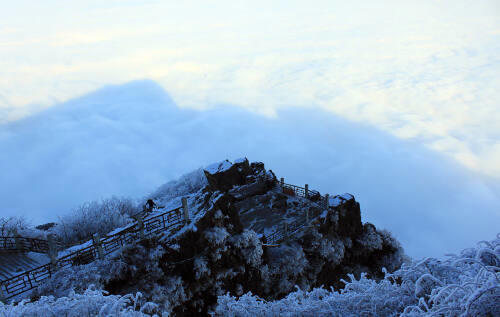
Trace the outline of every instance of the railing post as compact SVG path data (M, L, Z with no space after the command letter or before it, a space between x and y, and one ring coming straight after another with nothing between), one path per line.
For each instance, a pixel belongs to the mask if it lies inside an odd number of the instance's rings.
M284 178L282 178L284 177L280 178L280 185L282 189L284 186Z
M48 255L50 259L52 265L55 270L58 254L57 246L55 242L54 236L53 234L49 234L47 237L48 247Z
M3 286L4 285L0 283L0 302L6 304L7 304L6 297L4 293Z
M139 237L140 239L144 239L144 230L143 215L141 214L139 214L137 218L138 227L139 233Z
M100 237L98 233L97 233L93 235L93 242L94 246L97 250L99 259L103 259L104 258L104 254L102 246L102 241L101 243Z
M329 207L329 196L328 192L325 196L325 209L328 209Z
M13 231L15 243L16 250L23 251L24 251L24 247L22 242L20 238L21 238L19 234L18 233L17 229L13 229Z
M189 212L187 200L187 198L182 198L182 205L184 216L185 223L188 224L190 223Z
M308 226L309 224L309 208L306 208L306 222Z
M309 185L307 184L305 184L305 197L308 198L309 198Z

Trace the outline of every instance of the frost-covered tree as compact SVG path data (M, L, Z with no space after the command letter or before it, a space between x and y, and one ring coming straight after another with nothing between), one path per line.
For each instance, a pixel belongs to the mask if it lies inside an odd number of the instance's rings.
M116 228L123 226L132 221L130 216L138 212L138 208L131 199L114 197L98 201L87 202L78 207L71 213L60 218L58 224L54 229L54 233L61 238L64 243L74 243L84 239L90 239L93 234L97 233L104 235Z
M71 317L94 316L102 317L109 316L137 317L158 315L157 305L144 301L140 292L133 294L128 294L123 296L110 294L94 287L89 287L83 294L79 294L72 291L68 296L57 298L50 296L41 298L37 301L32 303L25 300L16 305L5 305L0 302L0 316L10 317L17 316L43 317L50 316L64 316Z
M458 255L452 255L445 261L429 258L403 265L401 268L392 273L385 271L385 278L379 281L367 278L366 273L357 278L352 275L344 281L345 287L339 291L317 288L307 292L300 289L277 301L268 301L248 293L240 297L225 295L219 297L216 312L218 316L379 316L480 316L491 317L500 315L500 233L495 240L489 242L485 241L480 242L477 247L464 250ZM368 236L363 238L366 243L376 246L376 238Z
M14 216L10 217L0 217L0 236L11 236L24 230L28 229L29 225L28 221L24 217L20 216Z
M198 191L203 188L208 184L203 169L199 168L200 169L195 170L180 177L179 179L171 181L161 186L154 192L149 196L155 199L160 199L164 201L167 201L177 197L184 196Z

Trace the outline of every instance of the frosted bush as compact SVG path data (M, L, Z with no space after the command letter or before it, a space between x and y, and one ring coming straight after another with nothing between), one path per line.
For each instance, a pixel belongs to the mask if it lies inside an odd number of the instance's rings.
M361 244L366 251L381 250L382 248L383 241L381 236L377 231L373 225L369 224L365 224L364 226L366 229L361 236L357 241Z
M196 192L205 187L208 183L202 168L198 168L200 169L195 170L180 177L179 179L171 181L161 186L154 192L150 196L154 199L161 199L162 201L166 201L171 200L177 197L185 196Z
M219 296L216 312L220 316L390 316L500 316L500 233L496 239L490 242L481 242L476 248L464 250L460 255L453 255L444 261L430 258L404 265L392 274L385 270L385 279L378 281L368 279L364 273L357 279L351 275L341 291L318 288L306 293L300 289L277 301L266 301L249 293L238 298L228 295Z
M91 287L82 294L72 292L66 297L56 299L52 296L42 297L37 301L33 303L23 301L16 305L5 305L0 302L0 316L5 317L23 316L30 317L47 317L51 316L55 317L64 316L71 317L94 316L122 316L126 317L145 316L152 316L145 313L150 305L147 303L143 303L141 293L131 294L122 296L118 295L109 295L105 292Z
M207 229L204 233L205 237L211 245L220 245L224 243L226 239L230 236L226 229L225 228L217 227L213 227L215 228Z
M296 281L305 281L305 279L300 279L304 274L309 265L309 263L301 246L295 242L290 244L285 244L275 248L270 248L268 249L270 261L269 266L269 274L279 277L276 293L286 294L291 291L292 291ZM307 287L307 285L302 285L303 287Z
M345 251L344 245L341 240L334 241L327 239L322 239L320 243L319 250L320 255L324 257L328 261L335 265L340 263L344 257L344 249Z
M27 220L23 217L17 217L13 216L11 217L0 217L0 236L12 236L16 233L19 233L29 228L29 224Z
M206 257L202 256L200 257L196 257L194 261L194 265L195 277L197 279L199 279L204 276L210 275L211 271L208 266L208 263Z
M67 296L73 291L80 293L84 292L91 284L101 288L106 282L119 277L127 270L127 265L123 262L119 260L99 260L89 264L69 267L59 269L52 277L42 284L34 291L34 295L52 295L56 297L60 297Z
M253 267L257 267L261 265L263 252L262 245L254 230L244 230L241 234L233 236L231 240L235 248L241 251L244 257L247 264Z
M87 202L75 209L71 214L61 217L58 224L54 229L54 233L62 239L64 243L71 244L86 239L90 239L94 233L99 233L102 237L114 229L126 225L132 221L130 215L135 213L139 210L130 199L124 198L113 197L108 199L104 199L100 201Z
M40 230L36 228L31 227L28 220L22 216L12 216L10 217L0 217L0 236L15 236L17 235L28 238L47 239L47 235L49 232L45 230Z

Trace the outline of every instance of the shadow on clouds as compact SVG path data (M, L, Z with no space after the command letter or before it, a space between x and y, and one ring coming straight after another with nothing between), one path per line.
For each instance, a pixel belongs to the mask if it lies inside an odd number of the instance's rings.
M52 221L82 202L117 195L142 197L164 183L196 168L227 158L231 160L246 156L252 161L262 161L280 177L293 184L308 183L311 188L332 194L352 193L361 204L363 220L389 230L401 241L410 256L438 256L470 246L478 240L490 239L498 232L500 197L473 174L453 161L412 142L401 140L371 127L341 119L329 113L310 109L289 109L279 112L277 118L267 118L234 106L223 106L207 111L200 112L178 108L163 89L152 81L136 81L122 85L105 87L93 93L61 104L27 118L0 126L0 186L2 215L24 215L35 223Z

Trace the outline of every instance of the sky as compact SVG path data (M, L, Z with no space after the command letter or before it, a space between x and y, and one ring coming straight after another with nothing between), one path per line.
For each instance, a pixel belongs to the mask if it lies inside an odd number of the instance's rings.
M301 149L309 149L301 138L294 147L280 147L280 155L270 162L279 169L284 157L298 157L291 162L299 165L298 159L321 161L331 179L348 174L365 183L366 188L378 188L380 176L369 170L388 166L388 162L400 168L390 177L419 179L414 173L425 166L453 166L454 172L438 182L455 194L466 193L484 200L485 209L496 217L499 212L494 203L500 189L500 4L496 1L0 1L0 147L8 148L0 157L10 169L0 181L4 187L14 179L17 185L10 188L27 188L36 196L35 185L30 188L30 181L39 181L39 175L31 175L45 158L72 155L61 167L68 178L60 176L60 184L94 165L96 173L107 168L105 159L100 169L80 144L72 144L71 151L66 142L72 141L66 134L84 128L68 119L82 114L76 110L72 115L58 113L82 100L122 113L118 117L124 120L121 131L127 131L131 125L144 133L139 123L132 124L129 119L138 116L147 123L146 114L139 111L141 103L148 111L164 103L177 110L185 123L184 136L190 140L200 132L189 116L196 112L196 123L211 132L218 155L187 151L182 164L168 166L175 170L161 176L172 177L213 160L232 158L243 151L225 151L221 146L233 133L206 125L215 112L228 120L244 120L251 114L259 118L252 127L259 126L258 121L277 120L289 128L286 132L303 131L303 127L320 128L321 137L309 136L325 142L317 147L337 147L344 149L335 166L328 165L327 154L309 157ZM92 199L101 194L130 194L133 185L109 180L92 189L79 188L83 193L67 192L67 200L57 205L38 204L60 210L69 207L70 201ZM150 190L145 184L158 185L166 181L157 175L138 181L140 173L156 174L147 167L160 162L142 158L128 164L142 170L131 176L141 184L136 188L137 192ZM403 161L409 158L400 155L423 156L420 167L416 159L413 174L405 173ZM286 174L300 182L311 178L306 169L283 169ZM96 115L87 127L108 130L99 124L117 124L116 120L98 121L109 115ZM90 133L86 144L97 143L103 145L118 139ZM270 130L270 136L243 137L247 142L283 140ZM184 148L172 137L164 136L163 146L178 151ZM251 160L271 159L265 151L252 150L247 154ZM94 91L114 85L118 93L105 92L104 102ZM351 124L348 130L341 131L323 118ZM47 185L39 185L45 197L52 197L55 192ZM137 90L127 97L116 87L131 87ZM343 140L358 139L359 147L342 144ZM120 101L134 109L117 108L109 105ZM129 137L137 142L148 143L146 135ZM84 165L76 163L80 155L89 156ZM352 188L346 178L346 189L334 188L337 191L360 190ZM387 194L398 187L387 183ZM353 157L364 152L362 162ZM17 167L26 164L25 175ZM326 186L326 181L318 179L318 186ZM168 101L157 91L167 92ZM415 198L415 206L426 199ZM7 203L2 210L13 210ZM33 120L32 130L25 124ZM137 80L151 80L128 85ZM364 143L361 136L374 143ZM145 151L153 157L152 148ZM27 150L33 157L24 157ZM441 203L436 196L433 204Z

